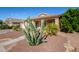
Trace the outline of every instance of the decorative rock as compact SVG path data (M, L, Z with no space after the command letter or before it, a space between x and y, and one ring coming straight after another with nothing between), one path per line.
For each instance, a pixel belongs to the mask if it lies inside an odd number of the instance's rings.
M64 46L66 48L65 52L75 52L76 50L77 49L70 44L69 43L65 43Z

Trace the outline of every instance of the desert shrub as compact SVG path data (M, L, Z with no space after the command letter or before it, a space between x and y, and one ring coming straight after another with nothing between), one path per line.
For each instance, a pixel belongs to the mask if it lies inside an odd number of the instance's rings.
M10 26L9 26L4 22L1 20L0 21L0 30L6 29L10 29Z
M0 29L9 29L9 26L6 24L2 24L1 26L0 24Z
M29 45L33 46L38 45L43 42L42 41L44 38L45 40L45 35L43 35L44 24L44 20L41 20L41 26L39 30L38 28L35 23L36 22L30 21L27 23L30 25L26 25L22 24L21 26L24 34L29 44Z
M17 31L20 30L20 25L15 25L17 26L13 26L9 27L12 28L12 29Z
M46 31L48 35L56 35L57 33L58 29L56 25L57 24L51 23L49 23L46 27Z

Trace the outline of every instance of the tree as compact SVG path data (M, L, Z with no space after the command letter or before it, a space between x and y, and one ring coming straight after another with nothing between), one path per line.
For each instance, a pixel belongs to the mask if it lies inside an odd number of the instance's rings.
M67 32L72 32L74 31L78 32L79 30L79 9L77 8L72 8L68 10L61 16L60 20L61 19L60 23L61 21L61 30Z
M0 21L0 29L9 29L9 26L6 24L1 20Z
M4 21L0 20L0 25L4 23L2 22Z

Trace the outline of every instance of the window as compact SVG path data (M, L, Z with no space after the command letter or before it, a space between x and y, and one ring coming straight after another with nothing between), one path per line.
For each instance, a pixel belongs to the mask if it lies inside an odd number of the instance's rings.
M55 19L50 19L52 20L48 20L47 23L53 23L51 22L55 23Z

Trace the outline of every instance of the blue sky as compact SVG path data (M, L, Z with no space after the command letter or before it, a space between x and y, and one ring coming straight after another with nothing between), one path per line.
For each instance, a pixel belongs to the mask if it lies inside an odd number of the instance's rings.
M5 20L7 18L14 18L25 19L30 16L31 17L39 15L41 13L54 14L61 14L65 12L68 8L69 7L0 7L0 18L1 20Z

